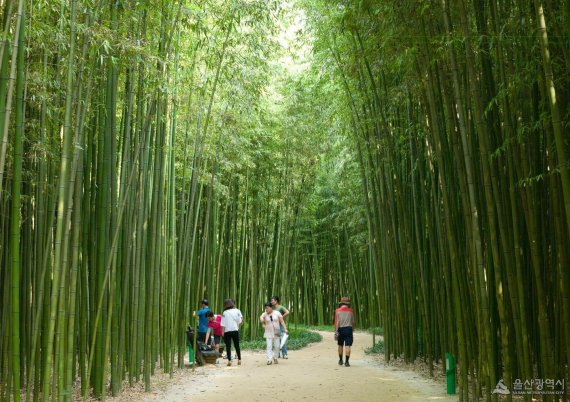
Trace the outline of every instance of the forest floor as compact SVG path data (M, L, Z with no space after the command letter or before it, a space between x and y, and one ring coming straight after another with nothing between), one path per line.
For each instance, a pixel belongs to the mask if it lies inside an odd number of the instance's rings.
M172 379L168 375L158 374L153 377L152 392L145 393L141 386L127 389L118 397L107 397L108 401L116 402L147 401L175 402L192 401L303 401L431 401L456 401L458 396L446 396L445 378L441 375L441 367L435 379L429 379L420 364L413 372L410 366L391 362L387 365L382 356L365 354L364 349L372 346L372 334L356 331L350 361L351 367L339 366L336 343L331 333L321 332L324 340L299 350L289 351L289 360L279 359L279 364L266 365L265 351L242 351L242 366L226 366L227 360L220 359L218 364L207 364L194 370L187 363L185 368L176 370Z

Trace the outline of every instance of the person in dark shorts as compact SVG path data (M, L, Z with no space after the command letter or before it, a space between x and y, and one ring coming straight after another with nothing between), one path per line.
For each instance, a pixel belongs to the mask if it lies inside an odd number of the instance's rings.
M337 340L339 360L338 364L342 366L343 364L343 347L344 349L345 360L344 364L346 367L350 367L349 358L350 360L351 347L353 343L353 329L355 325L355 318L353 310L350 307L350 299L347 297L342 297L339 303L339 307L335 311L334 325L335 331L335 340Z

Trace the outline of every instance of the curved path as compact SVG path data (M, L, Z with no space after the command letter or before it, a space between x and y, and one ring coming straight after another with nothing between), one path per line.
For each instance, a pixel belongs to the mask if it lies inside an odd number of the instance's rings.
M226 367L226 360L221 360L219 365L207 365L196 369L195 373L189 368L177 374L175 378L157 386L151 393L136 393L128 392L120 398L107 398L112 401L156 401L167 402L206 401L210 402L221 401L412 401L456 401L458 396L447 396L445 392L445 384L421 377L418 373L387 366L364 354L364 348L372 345L372 335L361 332L356 333L351 359L351 367L339 366L335 342L331 333L322 332L323 341L295 351L290 351L288 360L279 359L279 365L266 365L265 352L253 351L242 352L242 366Z

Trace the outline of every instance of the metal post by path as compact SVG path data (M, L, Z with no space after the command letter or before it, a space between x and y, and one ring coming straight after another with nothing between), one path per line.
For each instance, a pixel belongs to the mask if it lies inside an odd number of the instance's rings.
M446 353L446 368L447 390L447 394L456 394L456 361L454 356L450 353Z

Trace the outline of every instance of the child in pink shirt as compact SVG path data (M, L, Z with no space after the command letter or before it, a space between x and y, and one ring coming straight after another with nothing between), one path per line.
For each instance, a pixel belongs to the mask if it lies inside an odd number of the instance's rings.
M205 343L208 344L210 333L213 333L214 348L218 352L221 338L222 334L223 336L221 324L222 316L218 314L214 314L212 311L208 311L206 314L208 321L208 326L205 338Z

